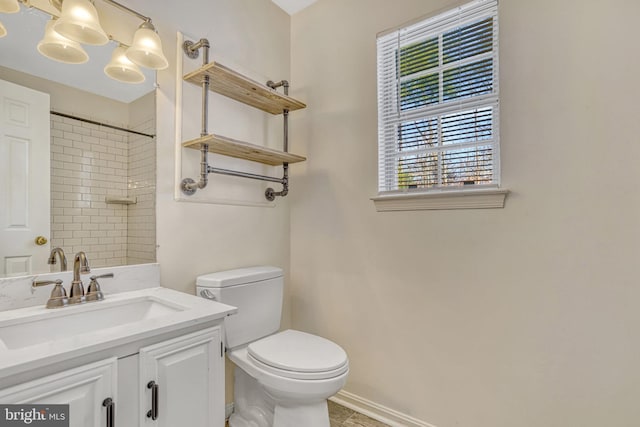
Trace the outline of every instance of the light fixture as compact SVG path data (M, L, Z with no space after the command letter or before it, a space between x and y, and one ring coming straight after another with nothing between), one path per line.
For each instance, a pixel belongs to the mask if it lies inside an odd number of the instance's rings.
M87 62L88 58L88 54L84 50L78 42L66 38L54 31L55 20L53 19L46 23L44 38L37 44L37 50L43 55L49 58L60 62L72 64L79 64Z
M89 0L63 0L62 5L61 14L55 26L55 31L67 38L84 44L95 45L105 45L109 40L109 38L101 26L96 8Z
M156 32L155 28L149 19L141 24L135 33L132 45L126 50L126 56L134 63L141 66L157 70L167 69L168 62L162 51L162 46L160 38Z
M0 38L5 37L7 33L6 29L2 23L1 21L0 24Z
M0 13L16 13L20 11L20 6L17 0L0 0Z
M145 79L144 75L137 65L130 61L126 56L126 49L123 45L119 45L113 52L110 62L105 66L104 71L106 75L116 80L127 83L142 83Z
M36 47L41 54L51 59L65 63L80 64L88 61L88 55L80 44L103 45L111 41L118 43L109 63L103 68L106 75L116 80L128 83L142 83L146 78L138 66L160 71L168 67L168 62L162 50L162 43L150 18L113 0L101 0L104 2L138 18L143 22L135 32L132 45L128 47L106 33L101 26L98 13L94 5L94 0L49 0L50 4L60 12L60 17L53 16L49 10L29 0L0 0L0 12L11 13L19 11L21 2L29 9L33 8L52 15L52 19L46 24L44 37ZM0 37L4 37L7 32L0 22Z

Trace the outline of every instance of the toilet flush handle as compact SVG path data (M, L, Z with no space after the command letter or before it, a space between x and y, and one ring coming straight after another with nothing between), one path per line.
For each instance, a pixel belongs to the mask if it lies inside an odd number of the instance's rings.
M209 290L207 289L202 289L200 293L201 297L211 300L217 300L216 296Z

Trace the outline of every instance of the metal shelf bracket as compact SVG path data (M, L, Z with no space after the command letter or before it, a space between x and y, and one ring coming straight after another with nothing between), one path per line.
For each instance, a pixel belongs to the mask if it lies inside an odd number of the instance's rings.
M182 193L189 196L194 194L199 189L205 188L208 183L208 174L213 173L277 183L282 185L282 191L276 191L270 187L265 190L265 198L270 201L274 201L277 196L283 197L287 195L289 190L289 163L283 162L283 177L279 178L227 169L215 168L208 164L209 144L202 144L200 148L201 154L201 168L199 182L187 177L181 181L181 189ZM187 40L183 44L183 51L189 58L194 59L198 58L201 48L203 52L203 66L209 63L209 43L207 39L201 39L197 42ZM208 136L208 107L209 75L204 75L202 82L202 122L201 137ZM283 114L284 131L283 140L283 151L288 153L288 123L289 109L284 109ZM284 94L288 96L289 82L285 80L274 82L270 80L265 85L275 90L281 86L284 90Z

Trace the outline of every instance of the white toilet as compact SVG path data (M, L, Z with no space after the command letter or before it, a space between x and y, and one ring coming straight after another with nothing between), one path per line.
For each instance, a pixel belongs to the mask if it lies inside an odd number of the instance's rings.
M279 331L282 305L283 283L283 272L280 268L263 266L218 272L198 277L196 285L198 295L238 307L238 313L225 319L225 339L229 357L238 367L235 372L234 413L229 420L231 427L330 427L326 399L339 391L345 384L349 370L347 355L341 347L329 340L310 334L294 330Z

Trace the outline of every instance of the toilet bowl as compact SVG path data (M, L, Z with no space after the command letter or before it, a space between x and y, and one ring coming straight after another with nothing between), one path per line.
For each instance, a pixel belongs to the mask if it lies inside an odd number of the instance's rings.
M329 427L327 398L338 392L346 382L349 371L348 357L341 347L329 340L309 333L293 330L279 332L283 285L282 270L274 267L253 267L200 276L197 281L197 291L201 296L237 306L239 314L226 318L225 323L225 338L228 358L235 364L234 412L229 419L230 427Z
M229 359L256 383L245 379L236 382L236 395L244 395L244 389L256 385L263 388L273 404L273 414L268 408L262 416L268 421L264 426L294 426L325 427L329 425L326 399L339 391L345 384L349 370L346 355L342 349L328 340L320 341L325 347L319 352L319 346L308 346L310 340L323 338L293 330L286 330L228 352ZM253 425L248 422L253 418L250 410L253 402L245 401L247 408L240 407L230 420L231 427L243 427ZM275 347L282 342L282 347Z

